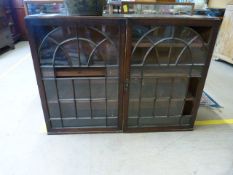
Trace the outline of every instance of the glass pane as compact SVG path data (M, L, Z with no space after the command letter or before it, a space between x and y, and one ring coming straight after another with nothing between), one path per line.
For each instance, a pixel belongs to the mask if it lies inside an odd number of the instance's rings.
M205 62L208 56L207 54L207 50L204 46L201 40L199 39L192 43L191 48L193 59L193 63L198 64L205 64Z
M62 121L60 120L51 120L51 124L52 128L61 128L62 126Z
M63 126L66 127L71 127L86 128L100 127L101 128L106 127L106 120L104 119L69 119L67 120L63 120Z
M100 24L91 26L79 24L77 25L74 24L69 26L44 26L36 29L35 35L38 37L39 52L40 59L41 65L49 65L70 67L71 66L77 67L84 66L96 66L115 65L119 65L119 40L120 36L119 29L116 25L102 25Z
M129 106L128 113L129 117L132 116L138 116L139 104L139 102L137 101L129 101Z
M82 61L79 61L83 59L80 58L79 49L78 51L79 47L79 42L76 40L72 40L74 41L70 41L65 44L58 49L63 53L63 56L68 64L70 65L77 66L81 64L80 62ZM58 64L57 61L56 64Z
M138 119L136 118L128 118L128 122L127 120L128 124L128 127L137 127Z
M180 117L156 117L154 118L140 118L139 121L139 127L153 127L170 126L175 126L180 125Z
M118 125L118 118L108 118L107 121L107 127L114 127Z
M118 77L119 75L119 67L117 66L113 66L109 67L106 67L107 73L107 77Z
M192 74L190 74L194 77L201 77L202 75L202 71L204 70L204 66L193 66L192 69Z
M51 66L47 67L41 67L41 71L43 79L44 78L54 78L55 76L54 68Z
M45 89L47 101L51 102L52 101L56 101L58 100L57 93L56 85L56 81L55 79L53 80L44 80L44 82L43 80Z
M173 93L172 97L175 98L183 98L183 99L185 98L188 86L188 79L186 78L175 78L173 84Z
M154 103L154 102L153 100L147 101L145 101L142 99L140 107L140 111L141 117L155 116L154 115L153 107Z
M118 83L118 80L116 79L107 79L107 98L110 99L118 99L118 85L119 87Z
M106 105L105 101L92 101L91 104L92 109L92 113L93 117L106 117Z
M77 112L77 116L83 118L83 117L88 118L92 117L91 116L91 114L90 101L88 100L84 101L76 101Z
M91 97L94 98L105 98L105 79L92 79L91 82Z
M153 98L155 95L156 83L156 79L150 78L146 79L143 79L142 84L142 98Z
M90 97L90 93L89 80L87 79L80 79L78 80L74 80L75 90L75 92L76 98L80 98L89 99Z
M169 116L181 116L182 114L183 107L184 105L184 101L179 101L171 100L170 105L169 112Z
M154 113L155 111L155 116L167 116L168 115L168 111L169 101L167 100L163 100L165 101L156 101L155 106L155 110Z
M74 101L70 101L70 100L68 101L61 101L60 103L61 109L61 113L63 118L69 118L76 117L76 114Z
M184 53L188 53L186 52L182 53L183 47L184 49L186 45L183 42L172 39L171 39L164 41L157 45L155 49L156 49L159 57L158 59L158 63L161 64L173 64L180 63L180 60ZM187 58L191 57L191 54L189 53L188 57L185 58Z
M73 88L72 80L66 79L59 79L58 81L57 79L57 83L59 98L62 99L74 99Z
M108 101L107 104L107 113L108 117L113 117L118 116L118 101L113 102L115 101Z
M130 98L135 99L139 98L140 92L140 81L142 81L138 78L139 79L133 78L131 78L130 83L130 87L129 94Z
M55 103L48 103L49 112L50 118L60 118L61 117L60 113L59 106L58 102L53 102Z
M171 84L172 86L171 81L171 79L167 78L163 78L165 79L158 79L157 90L157 97L159 98L170 97L171 95L171 89L172 91Z
M192 121L192 116L191 115L189 116L182 116L181 120L180 121L180 125L190 125L191 119Z

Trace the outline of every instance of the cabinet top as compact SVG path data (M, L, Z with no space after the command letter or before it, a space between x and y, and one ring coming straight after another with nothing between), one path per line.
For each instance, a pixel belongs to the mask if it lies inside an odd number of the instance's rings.
M154 20L152 19L159 20L168 20L170 19L171 21L176 20L201 20L205 21L208 20L221 21L221 18L215 17L206 16L196 15L160 15L148 14L144 15L140 14L115 14L111 15L95 16L72 16L68 15L50 14L37 14L35 15L30 15L25 18L28 19L68 19L72 20L79 19L84 19L103 20L107 20L112 19L110 20L125 19L137 19Z
M24 2L28 3L29 2L42 3L50 3L59 2L63 2L63 0L24 0Z

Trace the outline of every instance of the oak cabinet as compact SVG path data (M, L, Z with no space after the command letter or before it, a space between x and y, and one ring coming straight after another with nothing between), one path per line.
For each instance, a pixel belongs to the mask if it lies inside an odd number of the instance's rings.
M218 18L207 18L176 16L162 16L156 17L115 15L102 17L36 16L28 16L26 20L31 48L44 114L49 134L64 133L93 132L136 132L147 131L192 130L196 116L210 61L220 21Z

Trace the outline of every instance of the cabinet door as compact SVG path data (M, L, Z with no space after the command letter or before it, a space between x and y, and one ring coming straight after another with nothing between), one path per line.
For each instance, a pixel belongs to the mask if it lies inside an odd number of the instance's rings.
M129 70L127 75L128 79L127 81L129 85L128 90L128 94L127 104L123 105L127 107L125 115L125 123L124 127L125 131L145 131L162 130L166 127L166 130L173 129L191 128L193 119L195 117L194 110L197 101L200 97L200 91L197 93L198 88L203 79L205 64L207 64L209 36L207 35L211 30L205 27L187 27L180 25L159 25L159 22L139 22L132 20L129 27L129 43L128 47L130 51L127 55L130 57ZM205 33L206 40L199 31Z
M102 21L85 19L81 21L76 20L64 25L61 20L54 25L43 19L43 25L35 27L34 30L38 51L38 57L40 61L40 67L46 100L48 122L48 126L51 131L71 132L84 131L102 131L121 130L122 127L121 122L120 105L122 104L119 99L119 90L121 57L124 56L121 42L124 43L124 29L119 21L107 23L111 20Z

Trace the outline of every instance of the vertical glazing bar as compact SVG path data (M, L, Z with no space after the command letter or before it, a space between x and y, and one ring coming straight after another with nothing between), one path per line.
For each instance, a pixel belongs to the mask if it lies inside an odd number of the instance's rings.
M188 79L186 87L187 87L185 95L184 102L182 106L182 114L179 120L179 123L181 126L182 122L182 118L184 117L183 113L187 99L186 101L187 97L188 99L189 93L189 85L191 81L190 82L192 75L192 71L194 62L193 64L193 57L191 53L191 65L189 70Z
M106 128L108 125L107 124L108 120L107 107L107 101L108 103L107 98L107 77L105 77L105 113L106 117L105 115L106 119Z
M172 48L174 47L170 46L168 56L168 60L169 58L168 62L168 66L169 66L171 62L171 58Z
M186 101L186 97L187 98L189 93L189 89L190 77L188 77L186 86L187 88L186 87L185 97L183 101L184 101L182 107L182 111L181 109L182 113L181 116L179 120L179 125L181 125L182 118L184 117L183 114L184 109Z
M155 107L157 100L157 92L158 82L158 78L156 78L155 81L155 88L154 97L153 110L153 117L156 117L155 114L156 116L155 111Z
M77 112L77 108L76 97L75 88L74 81L72 78L72 87L74 99L75 111L76 120L78 117Z
M90 118L92 119L93 118L92 109L92 101L91 88L91 79L88 79L89 86L90 100L90 110L91 114Z
M170 65L171 59L171 55L173 47L171 42L171 45L169 49L168 58L169 59L168 62L168 67ZM174 38L175 32L175 28L176 27L172 26L171 25L172 31L171 37Z
M81 61L80 56L80 48L79 43L80 41L78 39L78 62L79 66L81 66L81 62L80 59Z
M155 46L155 50L157 58L157 64L160 65L159 56L158 48L156 47Z
M191 52L191 66L189 71L189 77L192 77L193 64L195 63L193 62L193 55L192 55L192 52ZM191 48L192 46L188 46L190 50L191 51ZM195 39L193 41L196 40ZM194 38L195 38L195 37ZM191 43L190 44L191 44Z
M57 82L57 78L55 76L55 65L56 61L54 57L54 62L52 63L53 71L53 76L55 84L56 91L56 95L57 97L59 110L61 121L61 125L62 129L64 126L63 122L63 118L61 108L61 104L60 103L58 89Z
M175 26L171 26L172 30L172 34L171 37L174 38L175 34Z
M78 40L77 39L78 43L78 61L80 67L81 65L80 52L80 41Z
M57 79L56 78L54 79L55 81L56 93L58 100L59 111L61 119L61 123L62 129L64 127L63 122L63 118L62 114L60 101L58 91L57 83ZM53 68L54 70L54 65ZM54 75L55 75L55 74L54 73Z
M167 113L167 117L171 116L170 115L170 111L171 101L173 97L173 93L174 83L174 78L171 78L171 83L170 94L168 108Z
M107 125L108 119L108 111L107 107L108 109L107 101L108 103L107 98L107 81L108 73L106 73L105 78L104 76L105 80L104 82L105 84L105 110L106 124L106 129L108 125L108 123ZM105 61L104 59L104 67L105 65L106 72L108 72L107 63L106 59ZM104 28L106 27L102 25L102 27L101 27L103 32L104 32L103 29Z
M137 125L139 128L139 121L141 117L141 106L142 92L143 77L143 71L144 71L142 66L141 70L140 85L140 90L139 99L138 110Z
M76 36L78 43L78 49L77 47L78 51L78 60L79 66L81 66L81 62L80 53L80 41L78 40L79 36L79 34L78 29L79 31L78 26L76 26Z
M190 67L188 79L186 92L183 106L182 107L182 112L184 111L185 105L187 101L186 99L188 98L189 92L189 84L192 82L190 81L192 77L193 63L194 65L193 61L193 57L191 54L191 67ZM182 114L179 120L179 125L182 125L182 118L184 117L183 113ZM194 96L193 98L195 98Z
M191 65L189 73L189 77L192 77L193 66L194 62L193 64L193 58L191 54Z
M158 58L159 60L159 54L157 48L158 47L154 47L154 49L152 50L154 50L156 55L155 59L157 62L158 65L159 63ZM147 36L144 37L147 38L151 44L151 46L154 45L154 41L150 38Z

